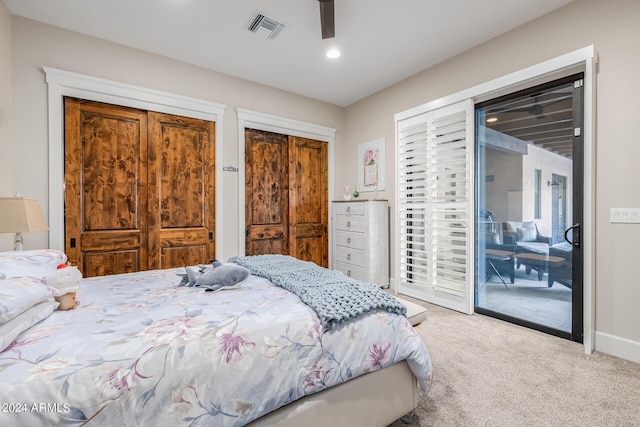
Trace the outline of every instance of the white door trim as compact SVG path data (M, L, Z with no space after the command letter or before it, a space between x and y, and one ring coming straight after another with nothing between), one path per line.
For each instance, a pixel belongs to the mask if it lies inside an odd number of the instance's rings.
M320 125L295 120L241 108L237 108L238 126L238 220L239 227L238 242L238 252L241 256L246 254L245 239L245 197L244 188L245 168L244 164L245 154L245 129L248 128L287 135L302 137L327 142L328 146L328 201L333 200L334 162L334 144L336 129ZM332 242L328 242L330 249ZM330 202L328 208L332 208ZM331 211L328 216L331 217ZM328 237L331 238L331 232ZM328 258L331 259L331 253Z
M176 115L206 120L215 122L216 188L216 256L222 253L223 245L222 208L222 166L223 142L223 121L225 106L217 103L95 77L43 66L48 86L48 135L49 157L49 248L64 250L64 100L65 96Z
M551 76L565 70L581 67L584 72L584 183L583 228L582 242L584 246L583 273L584 331L583 342L585 353L590 354L595 350L595 228L595 138L596 113L595 108L596 81L595 76L598 57L595 46L591 45L566 54L461 91L396 114L395 122L406 119L437 108L455 103L470 98L475 100L511 88L520 87L524 83L534 81L546 76Z

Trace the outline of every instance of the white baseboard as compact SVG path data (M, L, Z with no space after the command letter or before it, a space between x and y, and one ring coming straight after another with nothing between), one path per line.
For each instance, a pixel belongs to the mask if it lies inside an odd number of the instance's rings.
M595 350L604 353L635 362L640 364L640 342L635 341L601 332L595 332Z

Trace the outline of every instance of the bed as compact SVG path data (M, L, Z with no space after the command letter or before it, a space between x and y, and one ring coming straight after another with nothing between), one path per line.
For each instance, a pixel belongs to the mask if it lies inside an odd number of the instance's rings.
M315 425L384 426L415 408L419 394L428 392L431 379L431 363L427 349L404 315L378 308L327 327L324 317L301 301L300 297L254 272L238 289L207 292L199 288L177 286L184 269L169 269L84 279L78 292L79 308L65 312L51 310L52 300L46 297L21 313L8 313L7 306L17 295L6 295L13 281L32 290L46 278L47 269L65 259L62 253L50 251L24 251L30 255L18 260L15 253L0 253L0 273L21 263L31 276L0 279L0 330L4 334L0 358L0 425L40 426L45 425L201 425L218 426ZM42 313L28 315L19 327L26 328L13 338L5 327L35 308Z

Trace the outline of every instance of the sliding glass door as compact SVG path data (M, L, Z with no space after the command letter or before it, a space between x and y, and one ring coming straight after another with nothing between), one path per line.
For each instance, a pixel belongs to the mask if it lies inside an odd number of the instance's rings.
M476 256L475 311L571 339L582 342L582 250L580 246L580 224L582 220L582 75L568 77L476 105Z

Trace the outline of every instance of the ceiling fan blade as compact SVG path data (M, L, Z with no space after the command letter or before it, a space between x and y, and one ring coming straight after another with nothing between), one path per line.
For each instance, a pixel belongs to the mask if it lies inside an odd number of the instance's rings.
M334 0L319 0L320 10L321 23L322 39L332 38L335 37L334 7Z

